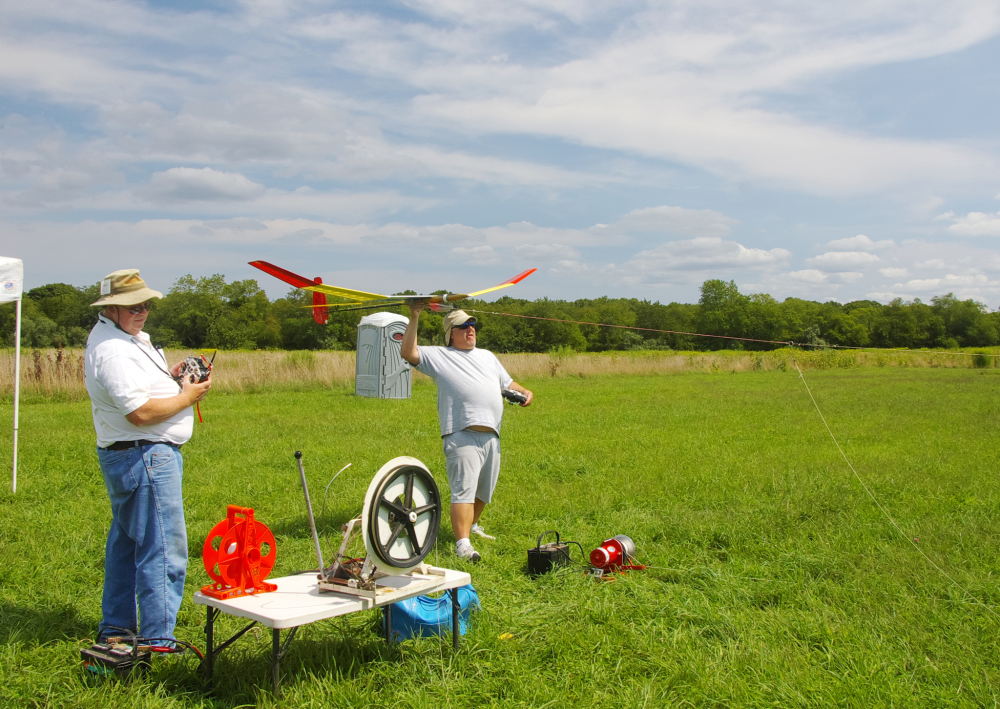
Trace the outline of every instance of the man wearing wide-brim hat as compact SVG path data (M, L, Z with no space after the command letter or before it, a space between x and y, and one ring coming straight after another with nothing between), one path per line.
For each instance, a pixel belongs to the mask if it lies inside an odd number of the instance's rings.
M101 281L100 298L91 305L102 308L88 339L85 357L85 379L92 406L99 461L112 509L112 524L107 538L100 638L120 633L113 628L126 628L150 640L171 640L182 598L187 565L187 542L181 486L183 470L181 447L193 434L193 405L203 399L211 385L211 378L199 383L181 375L182 361L170 368L161 349L154 348L143 329L153 299L162 298L162 293L149 289L134 268L112 272Z
M478 323L463 310L448 312L443 321L445 347L417 346L418 318L425 304L410 301L410 318L401 343L401 357L434 380L436 385L439 420L451 493L450 515L456 542L456 556L476 563L482 557L469 540L471 532L492 540L479 525L480 516L491 499L499 476L500 458L500 435L503 413L503 390L513 390L523 395L520 406L530 406L534 394L514 381L493 353L476 347Z

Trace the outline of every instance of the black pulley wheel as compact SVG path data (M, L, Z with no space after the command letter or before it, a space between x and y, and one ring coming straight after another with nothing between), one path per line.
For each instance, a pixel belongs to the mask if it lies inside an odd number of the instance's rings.
M409 568L421 563L434 546L439 529L442 505L439 491L432 475L418 459L402 456L387 463L373 479L368 489L362 513L362 526L366 552L376 560L376 565L398 568Z

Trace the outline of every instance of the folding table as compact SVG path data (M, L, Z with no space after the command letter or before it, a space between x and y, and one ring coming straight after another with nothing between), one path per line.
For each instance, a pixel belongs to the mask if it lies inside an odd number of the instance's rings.
M276 695L280 693L280 662L300 626L322 620L389 605L416 596L449 590L452 601L452 623L453 647L457 650L459 641L459 609L457 588L471 583L470 573L434 567L425 567L427 574L411 571L403 575L378 578L379 588L375 599L335 592L319 591L316 571L267 580L278 585L276 591L221 600L196 592L193 599L196 604L205 605L207 610L205 663L208 682L212 682L215 657L258 623L272 629L272 652L271 661L273 688ZM250 619L251 623L217 646L214 637L214 622L220 613ZM390 614L385 610L387 638L391 638ZM281 630L291 630L282 644L280 636Z

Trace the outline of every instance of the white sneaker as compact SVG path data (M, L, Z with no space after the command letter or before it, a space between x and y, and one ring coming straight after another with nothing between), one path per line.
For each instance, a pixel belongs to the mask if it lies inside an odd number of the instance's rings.
M479 562L481 558L480 554L475 550L470 541L464 540L461 542L456 544L456 554L459 558L467 560L473 563Z
M471 532L476 534L487 539L494 540L496 539L496 537L488 534L485 531L478 523L474 523L471 528Z

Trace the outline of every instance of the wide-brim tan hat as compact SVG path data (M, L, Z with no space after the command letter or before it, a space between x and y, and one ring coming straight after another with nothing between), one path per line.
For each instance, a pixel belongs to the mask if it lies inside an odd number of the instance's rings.
M106 276L100 283L100 291L101 297L90 306L97 306L116 305L129 306L141 304L153 298L163 298L162 293L150 289L140 277L138 269L122 269L114 272Z
M453 310L446 315L443 319L443 326L445 342L445 346L450 345L451 332L454 327L463 324L469 320L474 319L462 310Z

